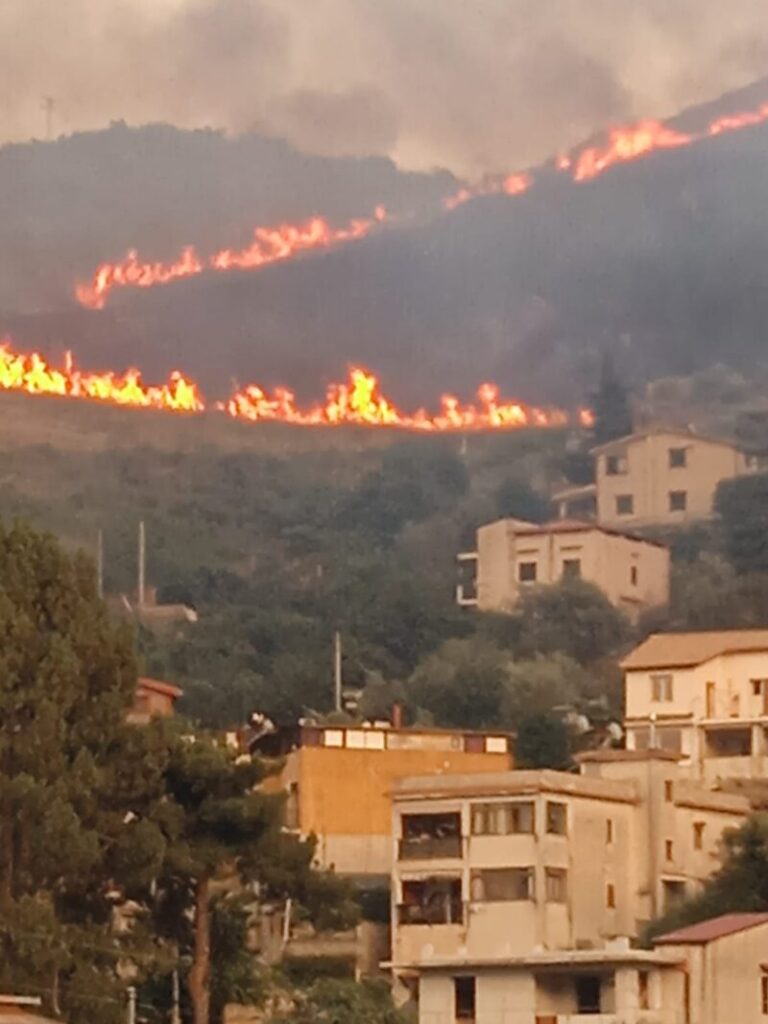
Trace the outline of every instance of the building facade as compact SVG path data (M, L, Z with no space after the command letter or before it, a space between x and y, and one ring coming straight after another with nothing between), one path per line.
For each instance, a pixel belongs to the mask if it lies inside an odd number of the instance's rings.
M757 461L726 441L705 438L690 432L659 429L636 434L610 442L593 450L595 462L595 482L592 492L587 488L574 489L555 495L561 517L571 515L575 503L585 503L593 499L598 523L619 527L676 526L711 517L716 489L721 482L755 470Z
M693 776L711 785L724 778L764 776L768 767L768 630L735 630L687 633L653 634L621 662L625 674L626 744L631 751L658 748L679 755Z
M750 811L746 798L708 792L683 776L673 755L609 752L586 759L580 775L548 771L520 771L471 776L464 775L402 779L393 790L394 871L392 888L393 961L404 970L438 959L496 960L530 956L535 951L600 949L618 937L636 937L648 921L699 886L715 870L717 843L724 828L740 824Z
M281 758L281 770L268 785L287 794L286 824L303 835L314 834L318 839L317 860L324 867L345 874L389 882L392 865L392 824L390 794L396 779L410 774L435 779L447 773L463 772L472 777L482 773L508 770L512 766L511 741L506 734L398 727L385 721L365 726L302 726L265 737L255 749L261 754Z
M645 609L666 604L669 598L670 555L665 545L588 523L569 521L557 522L539 526L512 519L505 519L481 527L478 532L475 559L476 580L473 597L467 598L461 584L456 596L459 605L472 605L483 611L510 611L524 591L535 585L555 584L565 579L580 578L599 587L613 603L634 620ZM465 561L472 556L469 552L458 557Z

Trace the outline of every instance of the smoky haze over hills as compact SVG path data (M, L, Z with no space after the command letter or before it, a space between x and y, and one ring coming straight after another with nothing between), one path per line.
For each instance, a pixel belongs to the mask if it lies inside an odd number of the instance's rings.
M291 384L306 395L316 395L352 361L362 361L382 374L386 388L404 402L432 402L444 388L469 396L480 380L493 378L507 391L532 400L581 401L600 349L617 346L625 365L638 378L690 371L720 361L746 367L764 360L768 296L768 126L758 126L618 167L580 186L544 167L527 195L479 198L450 213L441 213L440 200L457 187L450 174L403 174L387 160L323 159L301 155L283 143L254 136L232 141L213 133L184 133L163 126L136 130L118 126L54 144L5 148L0 154L0 192L7 207L0 225L2 251L23 254L0 269L2 323L20 342L58 351L69 345L83 362L120 368L134 362L151 375L181 366L214 392L228 390L232 379ZM104 313L85 313L72 306L71 286L103 259L119 257L131 244L151 258L168 258L189 241L205 252L221 245L246 243L252 226L321 212L335 221L366 213L378 202L411 216L361 242L253 273L214 274L145 292L117 292ZM714 117L768 103L768 81L711 105L686 112L675 122L686 130L700 129Z

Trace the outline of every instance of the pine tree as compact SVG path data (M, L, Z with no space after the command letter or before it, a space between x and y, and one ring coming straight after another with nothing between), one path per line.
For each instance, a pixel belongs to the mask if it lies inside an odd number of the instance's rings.
M632 433L633 427L632 416L628 390L619 377L612 353L605 352L602 359L597 390L590 396L595 419L593 434L595 444L600 445Z

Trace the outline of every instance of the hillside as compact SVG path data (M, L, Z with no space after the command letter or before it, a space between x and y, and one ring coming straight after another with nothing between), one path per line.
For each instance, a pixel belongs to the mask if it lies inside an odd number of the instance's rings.
M11 174L7 214L0 232L5 249L22 254L0 274L6 296L0 328L12 331L21 343L58 351L71 346L82 362L120 367L129 361L156 375L179 365L213 389L227 390L232 379L286 384L314 397L352 361L365 361L383 375L386 386L407 403L431 402L446 388L469 398L481 380L493 378L510 394L565 403L583 398L600 348L617 345L625 368L638 380L700 369L720 361L749 370L763 359L768 191L763 169L768 127L757 125L680 148L662 150L578 184L547 166L536 171L536 186L522 196L485 196L440 214L439 200L456 186L449 176L402 175L388 162L305 159L274 139L225 140L211 133L183 133L162 127L134 130L122 127L45 146L8 147L0 153L0 183ZM244 239L253 224L319 210L337 218L365 212L381 200L404 216L364 240L253 273L211 274L144 292L125 290L100 314L73 309L67 292L80 274L137 243L149 257L173 255L185 241L211 247ZM689 132L733 111L758 109L768 98L766 82L676 118L672 125ZM46 200L37 212L36 200L41 187Z

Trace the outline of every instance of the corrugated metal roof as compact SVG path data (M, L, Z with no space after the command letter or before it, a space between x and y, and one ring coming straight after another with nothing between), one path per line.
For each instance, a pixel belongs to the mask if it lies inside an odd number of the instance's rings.
M682 944L687 945L704 944L762 925L768 924L768 913L730 913L692 925L664 935L655 940L656 945Z
M768 629L738 630L680 633L658 633L652 635L627 655L620 666L626 670L694 667L723 654L768 651Z

